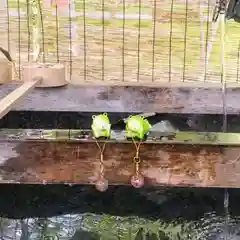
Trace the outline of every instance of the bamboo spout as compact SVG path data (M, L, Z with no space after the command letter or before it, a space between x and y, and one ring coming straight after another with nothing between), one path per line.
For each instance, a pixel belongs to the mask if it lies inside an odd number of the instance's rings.
M17 103L33 89L35 88L37 84L38 84L42 81L42 77L37 77L32 80L33 81L26 82L15 90L9 94L1 100L0 101L0 119L2 119L10 110L11 112L12 107Z

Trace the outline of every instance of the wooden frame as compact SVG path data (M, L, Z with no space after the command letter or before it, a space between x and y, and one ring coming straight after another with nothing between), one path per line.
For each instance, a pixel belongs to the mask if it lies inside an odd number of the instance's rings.
M67 129L53 129L49 130L45 129L2 129L0 132L0 141L6 142L11 141L41 142L45 142L66 143L95 143L96 141L92 134L92 131L88 129L83 130ZM172 132L150 131L146 139L142 143L149 145L150 144L160 145L167 144L202 145L206 145L231 146L240 146L240 133L232 133L210 132ZM118 143L127 144L131 144L133 140L125 138L125 131L116 130L112 130L112 134L110 139L99 139L98 142L102 142L118 144Z
M147 112L193 114L223 114L223 103L225 98L227 114L238 114L240 109L238 98L240 93L238 88L228 88L224 97L221 86L208 87L172 86L153 87L131 86L79 86L69 85L55 89L35 89L12 110L67 112L95 112L132 113ZM21 130L1 129L0 134L0 183L38 183L94 184L99 170L99 151L90 130L34 130L27 129ZM240 178L238 173L240 169L239 155L240 145L240 134L226 133L196 133L184 132L168 133L152 131L139 151L143 160L141 168L146 180L147 185L192 186L197 187L240 187ZM131 141L126 140L123 132L114 131L114 136L108 141L105 156L106 177L111 185L128 185L134 169L132 161L135 153L135 148ZM16 88L16 85L8 84L0 87L0 97L3 97Z
M171 86L169 83L164 86L154 87L150 85L148 87L144 86L112 86L102 85L100 86L86 85L81 86L69 85L65 87L53 89L35 89L16 106L14 110L52 111L99 112L147 112L170 113L213 114L223 114L223 102L224 97L222 91L221 85L213 85L205 84L203 88L195 84L185 83L180 86ZM228 114L238 114L240 111L239 99L240 93L240 89L232 87L227 89L225 98L226 106L226 110ZM16 88L16 85L8 84L0 87L0 98L4 97Z
M59 135L58 139L47 131L43 134L35 133L31 130L9 130L6 129L1 131L0 144L1 157L0 176L0 183L35 183L39 184L46 183L87 184L94 184L99 170L99 150L90 135L81 134L77 139L76 133L71 135L76 137L70 141L63 133ZM143 161L141 168L146 180L147 185L191 186L198 187L240 187L240 172L240 156L238 143L236 137L235 142L223 143L229 145L211 145L210 140L200 145L193 145L192 141L182 144L173 139L158 141L159 144L154 143L150 140L140 148L140 155ZM133 171L133 159L135 152L135 146L129 141L122 141L120 138L114 141L112 139L107 145L104 158L106 173L106 177L111 185L128 185ZM227 138L226 134L223 139ZM38 138L42 135L42 139Z

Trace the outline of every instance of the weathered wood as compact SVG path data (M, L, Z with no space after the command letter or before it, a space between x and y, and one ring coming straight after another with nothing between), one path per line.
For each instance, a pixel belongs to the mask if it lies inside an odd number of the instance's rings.
M2 99L0 101L0 119L1 119L13 108L14 104L19 101L31 91L41 80L41 78L38 78L36 79L25 83Z
M55 183L84 184L94 184L99 170L99 151L95 143L83 142L76 143L32 142L16 141L4 142L2 141L0 145L1 158L0 175L1 183L9 183L13 182L26 183ZM143 144L140 150L140 155L143 161L141 168L146 180L146 185L164 185L205 187L240 187L240 174L239 147L179 145L169 145ZM113 143L106 146L105 156L105 165L106 177L111 185L122 185L129 184L130 178L133 172L133 165L132 160L135 153L135 147L131 144Z
M221 86L217 87L209 87L203 88L192 86L194 87L176 87L166 86L155 88L157 87L127 86L77 86L71 85L69 86L56 89L36 89L25 98L14 110L52 111L56 111L95 112L147 112L170 113L180 113L223 114L223 96ZM240 111L239 99L240 93L240 88L228 88L226 96L226 108L228 114L238 114ZM4 97L16 88L16 85L7 84L0 87L0 98Z
M210 132L189 132L185 131L179 132L170 132L156 131L150 130L149 134L147 135L145 139L142 143L147 144L170 144L201 145L205 145L240 146L240 133L232 133ZM45 129L0 129L0 141L13 141L11 140L25 141L50 142L48 141L57 142L70 142L75 143L90 142L88 143L96 142L96 140L92 134L92 131L88 129L84 130L66 129L53 129L49 130ZM98 139L98 142L115 143L125 143L132 144L132 139L127 139L125 130L111 130L111 137L108 139Z

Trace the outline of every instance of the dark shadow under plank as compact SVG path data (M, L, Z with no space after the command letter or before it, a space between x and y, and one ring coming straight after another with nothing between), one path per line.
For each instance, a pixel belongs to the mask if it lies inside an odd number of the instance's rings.
M202 217L205 212L222 209L223 189L209 189L169 188L163 187L161 191L158 191L162 188L155 188L135 189L129 186L112 186L104 194L97 191L91 186L77 185L73 186L61 185L34 185L0 184L0 191L1 195L0 204L0 216L12 218L41 217L49 217L61 214L72 213L93 213L100 214L104 213L119 216L135 216L144 217L152 219L157 219L161 218L168 222L179 217L192 220ZM235 193L235 198L239 199L240 195ZM163 198L162 204L157 203ZM238 211L237 205L234 205ZM12 194L14 191L14 198ZM186 204L188 208L184 207Z
M26 129L91 129L92 115L100 113L92 112L72 112L34 111L12 111L0 120L0 128L19 129L19 128ZM173 114L161 113L163 114L158 114L148 117L149 122L153 125L157 124L162 121L169 121L174 128L183 131L219 132L222 132L223 120L223 115L197 114ZM125 125L123 119L126 119L128 116L137 113L127 112L123 113L119 112L108 112L108 115L112 124L112 129L117 130L121 130L125 128ZM227 131L236 133L240 132L240 115L227 115Z

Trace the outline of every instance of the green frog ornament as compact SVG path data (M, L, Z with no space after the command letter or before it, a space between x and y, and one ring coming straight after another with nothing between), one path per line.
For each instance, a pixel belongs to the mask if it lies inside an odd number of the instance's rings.
M110 138L111 134L111 126L110 121L108 117L107 113L102 113L104 114L94 115L92 117L92 122L91 129L92 127L93 136L96 138L104 137L105 138Z
M142 116L137 115L135 116L130 116L127 121L126 128L126 137L129 138L135 138L141 140L143 140L145 137L149 132L152 126L151 125L147 119L146 119Z

